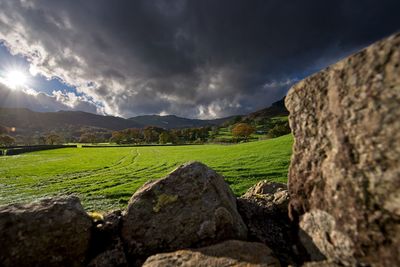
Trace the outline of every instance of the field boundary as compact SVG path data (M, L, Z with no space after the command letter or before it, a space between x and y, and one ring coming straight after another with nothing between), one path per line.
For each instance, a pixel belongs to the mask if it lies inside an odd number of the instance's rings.
M0 147L0 156L8 156L17 155L30 152L40 151L53 149L66 148L75 148L78 146L74 145L38 145L34 146L22 146L4 147Z

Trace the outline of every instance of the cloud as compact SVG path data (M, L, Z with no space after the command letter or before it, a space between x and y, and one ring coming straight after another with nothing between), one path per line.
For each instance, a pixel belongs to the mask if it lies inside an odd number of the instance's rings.
M95 103L102 103L104 112L127 117L142 114L175 114L188 117L216 117L245 113L264 107L284 96L291 83L380 38L400 29L398 14L400 4L398 0L334 1L295 1L257 0L253 1L209 0L200 1L178 0L129 1L121 0L116 3L104 0L89 0L85 1L63 0L56 1L48 0L1 0L0 5L0 35L12 52L26 55L29 59L32 71L47 77L57 76L65 82L75 86L79 93ZM77 99L79 103L87 103L86 99L57 93L52 97L70 108Z
M11 89L0 83L0 107L19 108L27 108L35 111L44 112L64 110L79 110L92 113L102 113L102 110L92 101L86 97L83 96L79 96L72 92L64 93L60 91L53 91L52 96L45 93L39 92L31 88L25 88Z

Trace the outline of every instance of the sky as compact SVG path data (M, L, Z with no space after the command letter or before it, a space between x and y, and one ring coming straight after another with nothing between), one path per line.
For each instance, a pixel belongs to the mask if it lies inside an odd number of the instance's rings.
M247 113L263 108L282 98L293 84L302 79L382 38L400 30L400 0L340 0L332 1L310 0L299 1L291 0L124 0L115 1L97 0L0 0L0 106L13 107L23 107L38 111L79 110L94 113L126 117L148 114L172 114L185 117L207 119Z

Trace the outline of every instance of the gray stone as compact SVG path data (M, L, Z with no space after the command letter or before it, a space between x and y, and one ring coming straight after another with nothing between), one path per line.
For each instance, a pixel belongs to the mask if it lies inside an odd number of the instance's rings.
M213 244L225 239L245 239L247 235L247 229L237 211L235 197L221 175L199 162L193 162L181 166L164 178L146 184L135 193L129 202L126 214L123 217L123 222L121 234L127 251L131 257L142 257L157 253L191 247L196 247Z
M289 198L286 184L265 181L261 181L249 189L242 197L238 198L238 210L248 228L249 238L251 240L262 242L272 249L275 254L284 265L296 263L295 237L293 234L292 224L288 217L288 208Z
M312 257L317 257L320 252L327 258L347 264L368 264L380 266L400 266L400 119L400 34L396 34L372 45L366 49L347 58L308 78L293 86L286 98L286 105L290 113L289 119L295 140L294 149L289 172L290 214L293 219L300 222L300 232L304 238L314 243L319 252L314 249L308 251ZM306 248L312 245L305 243Z
M272 255L272 251L267 247L260 243L239 241L235 240L231 240L211 246L198 249L187 249L169 253L157 254L148 258L142 267L162 267L169 266L173 267L178 266L184 267L185 266L211 267L238 266L245 267L266 266L264 267L280 266L279 261Z
M272 211L280 211L287 214L289 201L289 196L286 184L269 181L265 180L259 182L248 190L240 199L250 199L255 201L259 203L264 207L269 209Z
M0 207L0 266L83 266L89 246L89 242L91 234L92 221L83 209L78 198L74 197L60 198L47 199L25 205L11 205Z

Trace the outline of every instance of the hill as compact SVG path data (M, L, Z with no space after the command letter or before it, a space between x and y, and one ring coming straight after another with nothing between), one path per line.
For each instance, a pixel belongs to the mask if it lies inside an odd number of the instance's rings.
M50 131L53 129L66 126L86 126L102 128L112 130L119 130L127 128L140 128L145 126L134 121L118 117L97 115L90 113L78 111L39 112L35 112L28 109L20 108L0 108L0 124L9 127L14 127L21 130L46 130Z
M219 125L231 119L233 117L219 118L221 119L208 120L192 119L184 118L173 115L160 116L158 115L146 115L142 116L137 116L128 119L137 123L148 126L153 126L170 129L183 128L191 128L207 126L214 125Z
M243 122L244 121L248 120L249 121L261 121L275 117L284 116L288 116L289 112L286 108L284 104L285 98L273 103L270 107L265 108L249 114L242 117Z
M253 122L256 124L264 123L268 119L278 116L286 116L288 112L285 107L282 100L274 103L269 107L246 115L234 116L210 120L205 120L184 118L173 115L162 116L158 115L150 115L138 116L127 119L119 117L99 115L80 111L37 112L24 108L0 108L0 124L10 128L15 126L17 135L28 136L34 133L44 133L53 131L65 133L67 135L79 137L81 133L91 128L96 131L108 132L130 128L143 128L147 126L154 126L167 129L190 128L194 128L208 126L219 126L223 125L228 126L241 121L248 122Z

